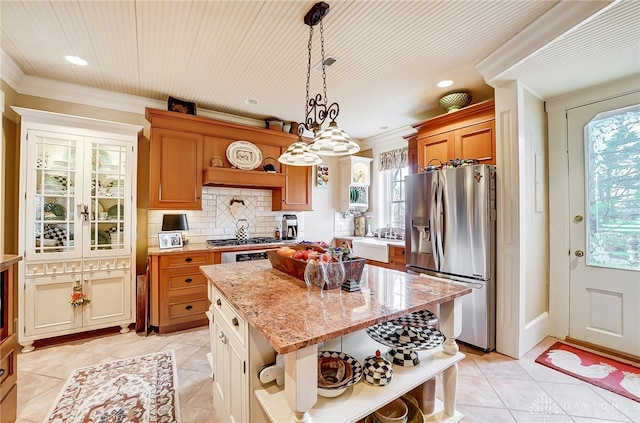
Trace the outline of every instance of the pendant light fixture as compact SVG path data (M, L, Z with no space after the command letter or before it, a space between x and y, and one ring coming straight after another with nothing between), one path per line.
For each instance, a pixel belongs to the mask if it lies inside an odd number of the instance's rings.
M334 156L349 155L357 152L361 149L358 144L353 141L346 132L337 126L336 119L339 113L339 103L328 104L325 62L324 37L322 20L329 10L329 4L322 2L318 2L308 11L304 18L304 23L309 26L308 57L305 108L305 121L298 126L299 139L286 150L278 159L282 164L304 166L319 164L323 161L318 155ZM313 98L309 98L312 44L314 25L320 24L321 57L323 86L323 94L318 94ZM302 138L305 129L314 132L314 141L308 145ZM321 126L327 119L331 120L327 128L321 130Z

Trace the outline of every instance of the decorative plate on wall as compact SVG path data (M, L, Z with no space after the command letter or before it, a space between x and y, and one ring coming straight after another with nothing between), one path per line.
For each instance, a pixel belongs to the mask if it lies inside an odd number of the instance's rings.
M262 162L262 154L258 147L247 141L240 140L234 142L229 145L226 151L226 155L230 163L237 168L244 170L255 170Z

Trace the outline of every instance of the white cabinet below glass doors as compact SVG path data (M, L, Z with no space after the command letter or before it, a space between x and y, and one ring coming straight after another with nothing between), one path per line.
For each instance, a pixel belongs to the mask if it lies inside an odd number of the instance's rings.
M120 325L122 328L121 332L128 332L128 324L134 319L132 306L131 273L130 263L126 263L127 268L77 273L67 273L25 278L24 318L24 337L19 341L23 347L22 352L33 351L33 340L87 330ZM82 292L90 300L89 304L74 307L69 303L73 292Z
M133 163L133 149L130 143L121 141L34 130L29 130L26 137L25 214L28 223L25 229L25 260L47 259L53 252L59 258L60 254L70 258L97 256L110 256L128 254L131 250L131 237L124 236L131 233L132 187L129 180Z
M19 270L18 312L20 325L19 340L25 352L31 350L34 340L119 325L124 332L135 319L135 265L136 173L137 142L142 126L131 125L14 107L21 118L19 248L24 257Z

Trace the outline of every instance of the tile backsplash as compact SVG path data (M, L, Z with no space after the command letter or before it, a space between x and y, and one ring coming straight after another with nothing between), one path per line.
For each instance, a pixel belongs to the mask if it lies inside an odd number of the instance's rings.
M231 213L231 200L242 200L244 204L244 217L249 223L249 236L254 237L273 237L276 227L280 227L283 214L288 214L290 212L272 211L272 190L239 189L235 188L203 187L202 210L148 210L148 246L158 245L158 239L157 234L161 231L163 215L173 213L186 213L190 230L184 232L185 237L191 242L198 243L211 239L219 239L234 238L236 234L236 224L237 220ZM304 213L296 213L299 228L298 239L304 239Z

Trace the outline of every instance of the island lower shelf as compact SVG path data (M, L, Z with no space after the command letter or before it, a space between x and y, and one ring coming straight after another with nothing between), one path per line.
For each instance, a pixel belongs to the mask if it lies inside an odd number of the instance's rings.
M419 366L409 367L393 366L394 374L390 384L382 387L371 386L361 381L349 388L340 396L333 398L318 397L316 404L308 411L313 422L355 422L363 419L385 404L399 397L453 366L464 358L464 354L459 352L453 355L445 354L441 346L430 350L418 352L420 360ZM364 358L375 353L376 348L385 353L389 348L369 338L365 331L360 331L326 342L317 350L344 351L364 363ZM283 388L274 385L254 391L256 398L272 422L294 422L294 414L287 402ZM461 420L463 415L457 411L451 416L445 415L442 402L436 400L433 414L426 415L426 421L453 422Z

